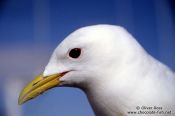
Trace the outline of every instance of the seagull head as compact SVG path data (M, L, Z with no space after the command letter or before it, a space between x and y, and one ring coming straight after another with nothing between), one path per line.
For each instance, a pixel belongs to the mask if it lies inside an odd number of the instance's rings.
M120 71L120 66L127 60L128 55L132 54L129 49L133 49L128 47L129 42L122 38L127 38L131 36L122 28L118 26L104 25L96 25L94 26L90 26L81 28L72 33L63 40L54 51L44 71L26 86L22 91L19 98L19 104L22 104L27 101L54 87L61 86L66 86L77 87L82 89L86 89L95 85L100 84L111 83L115 79L110 79L109 75L115 72Z
M51 57L49 62L44 71L43 76L45 77L56 74L62 74L62 77L58 80L60 80L60 84L58 85L67 86L79 87L81 88L88 85L94 83L92 82L97 82L103 78L104 76L99 79L98 80L97 76L104 75L104 70L106 70L111 66L111 62L114 58L115 54L115 50L114 48L115 44L113 39L114 39L115 34L111 31L114 29L110 28L106 28L106 26L100 26L91 26L82 28L74 32L64 39L64 41L60 43L60 44L54 51Z

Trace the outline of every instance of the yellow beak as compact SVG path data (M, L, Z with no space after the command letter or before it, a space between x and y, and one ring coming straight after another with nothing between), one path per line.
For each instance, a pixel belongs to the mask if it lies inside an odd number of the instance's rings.
M21 92L18 100L18 104L20 104L20 105L36 97L46 91L54 87L58 86L60 82L59 79L64 75L60 74L56 74L44 77L43 78L43 74L38 75L34 80L33 80L28 84L27 84Z

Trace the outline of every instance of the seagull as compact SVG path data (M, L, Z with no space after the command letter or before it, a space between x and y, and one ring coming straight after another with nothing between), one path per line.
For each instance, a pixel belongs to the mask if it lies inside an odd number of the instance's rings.
M173 71L165 65L148 54L144 49L130 33L122 27L113 25L103 24L99 24L97 25L87 26L79 29L67 36L58 46L54 51L44 71L28 84L24 88L21 92L18 100L18 104L22 104L50 89L55 87L64 86L74 87L79 88L85 92L94 112L96 116L132 116L151 115L150 112L154 116L175 116L175 75Z

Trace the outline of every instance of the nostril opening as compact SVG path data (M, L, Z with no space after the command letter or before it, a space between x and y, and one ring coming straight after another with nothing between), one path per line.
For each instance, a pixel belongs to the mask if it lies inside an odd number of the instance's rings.
M36 82L31 85L34 86L42 80L40 80Z

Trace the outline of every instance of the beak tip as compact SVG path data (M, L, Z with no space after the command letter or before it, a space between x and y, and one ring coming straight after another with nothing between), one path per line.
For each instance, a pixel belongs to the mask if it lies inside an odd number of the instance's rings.
M20 102L18 102L18 105L22 105L22 103Z
M18 101L18 105L22 105L23 103Z
M18 105L22 105L24 103L23 100L22 101L19 97L18 101Z
M18 101L18 105L21 105L30 100L38 96L44 92L52 88L57 86L59 83L59 79L61 76L60 74L56 74L48 76L46 77L48 78L43 77L43 75L41 74L37 76L37 77L24 87L19 96Z

